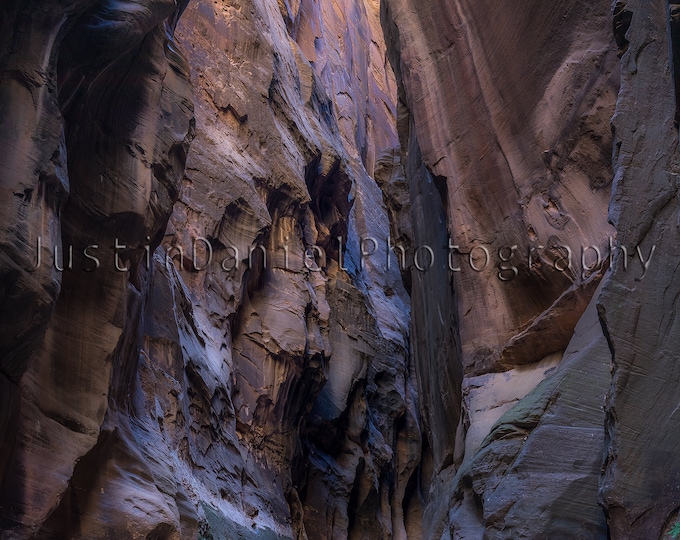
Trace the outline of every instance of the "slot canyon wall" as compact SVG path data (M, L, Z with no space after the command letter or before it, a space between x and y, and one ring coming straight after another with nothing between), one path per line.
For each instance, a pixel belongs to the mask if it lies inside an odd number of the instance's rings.
M0 538L291 539L664 538L680 519L680 469L677 464L678 354L678 190L676 64L680 49L677 5L660 1L475 2L468 0L212 0L5 0L0 7L0 109L2 222L0 228Z

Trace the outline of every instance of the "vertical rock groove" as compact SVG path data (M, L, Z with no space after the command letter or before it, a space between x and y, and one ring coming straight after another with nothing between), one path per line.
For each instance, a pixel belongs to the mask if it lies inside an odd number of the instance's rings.
M606 222L612 176L610 119L618 96L619 71L616 49L624 50L629 11L619 2L613 22L610 2L568 2L556 7L532 2L525 4L456 1L415 6L410 0L382 0L382 22L400 91L400 138L418 142L401 156L411 201L412 225L415 230L438 212L431 206L418 211L433 176L446 184L441 241L422 235L420 241L457 247L439 253L452 256L451 282L437 295L411 293L413 347L426 430L436 456L433 469L421 464L430 493L424 512L423 538L607 537L607 523L598 503L598 481L604 444L602 403L609 384L609 351L593 301L607 264L594 264L583 252L605 253L616 244L616 231ZM418 352L418 337L434 345L427 328L451 327L438 321L433 302L444 294L449 300L455 346L446 349L447 362L459 365L459 375L450 379L435 350ZM392 222L397 222L398 182L383 188L394 209ZM430 411L447 393L462 405L445 404L435 422ZM448 436L449 452L440 453L436 444ZM438 392L425 384L428 377L443 383ZM579 444L558 443L578 433ZM432 175L414 175L420 165ZM409 237L406 226L394 236ZM418 321L421 310L430 317Z
M617 268L606 283L599 301L606 313L606 325L616 356L607 404L608 443L606 465L600 486L612 538L663 537L677 522L678 495L677 484L678 471L674 461L665 458L675 451L678 390L677 354L678 326L674 315L678 289L677 268L677 176L678 172L677 131L674 127L676 104L673 79L672 30L668 33L668 6L629 2L632 20L627 36L630 43L622 59L621 91L613 122L618 150L614 160L615 182L609 216L624 242L639 246L646 260L652 250L654 258L643 278ZM634 127L644 119L644 129L640 131ZM653 100L641 97L655 95Z
M670 61L673 77L674 87L676 99L676 106L675 121L677 126L680 122L680 29L680 4L669 0L668 5L668 20L670 51Z

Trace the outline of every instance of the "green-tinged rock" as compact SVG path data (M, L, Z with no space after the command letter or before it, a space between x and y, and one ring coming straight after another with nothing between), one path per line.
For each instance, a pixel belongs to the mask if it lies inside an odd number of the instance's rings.
M205 502L201 502L201 506L205 514L205 521L201 523L198 540L220 540L224 539L235 540L292 540L288 537L283 537L272 530L268 528L248 528L233 521L222 513Z

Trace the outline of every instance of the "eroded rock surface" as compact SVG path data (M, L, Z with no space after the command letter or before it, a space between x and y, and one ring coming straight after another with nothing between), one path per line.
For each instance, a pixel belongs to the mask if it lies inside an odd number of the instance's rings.
M459 246L453 259L455 290L461 291L458 308L463 363L470 374L496 370L504 344L541 314L571 285L581 283L590 272L581 263L581 249L593 245L605 253L613 230L605 221L611 178L611 138L609 124L618 90L618 60L612 46L610 3L570 2L557 8L531 3L521 8L508 4L458 1L433 4L432 9L414 10L408 0L385 1L385 24L391 31L406 102L426 168L447 188L443 194L452 244ZM555 338L554 352L566 348L570 335ZM518 358L518 363L539 360L543 351L535 358ZM594 266L588 249L585 266ZM584 312L587 302L580 302L576 311Z
M632 18L627 35L629 45L621 60L621 90L613 123L615 131L614 180L610 217L624 241L639 247L646 261L653 254L643 279L639 259L628 271L624 270L622 253L618 253L616 271L606 283L598 307L611 350L613 378L607 404L605 471L601 481L602 499L613 538L662 537L677 523L679 502L677 461L671 457L677 454L678 429L676 424L678 405L677 345L679 330L675 315L678 292L678 130L674 124L675 100L669 41L674 39L665 6L634 2L626 2Z
M608 383L609 354L591 299L618 245L616 233L606 220L610 194L612 141L609 124L618 92L618 62L609 3L568 2L559 6L456 1L417 7L409 0L386 0L382 9L383 24L400 88L402 156L415 229L443 210L446 220L420 237L420 242L439 247L440 258L450 257L452 312L456 333L446 351L413 348L420 388L426 380L439 380L449 364L462 364L456 406L444 405L445 392L420 391L424 417L438 406L448 413L430 423L427 436L435 452L434 467L421 464L429 494L424 516L424 538L487 538L606 536L606 523L598 502L598 481L604 443L602 406ZM426 313L413 335L439 325L438 295L412 296L412 314ZM424 206L417 195L428 182L438 194ZM387 188L386 201L398 215L398 197ZM426 282L432 277L413 268L409 278ZM591 330L574 331L579 320ZM590 303L588 323L581 317ZM428 171L426 176L414 173L419 167Z
M9 278L3 279L8 301L3 301L3 335L10 338L3 353L3 417L2 490L0 494L3 535L11 537L67 535L101 535L108 522L118 517L145 534L163 521L162 509L116 506L94 529L80 528L79 512L86 510L63 496L77 485L80 469L108 438L101 425L117 424L115 406L123 408L120 430L128 421L128 391L137 361L135 328L141 315L146 274L140 262L149 239L159 240L180 187L186 152L194 131L188 68L171 35L183 6L171 1L141 3L131 12L129 3L72 2L65 6L11 2L3 5L3 137L12 142L3 171L3 206L7 211L9 248L2 251L15 262ZM66 504L64 523L52 529L50 522ZM26 263L37 250L43 259L36 271ZM84 256L85 247L92 246L93 259ZM136 460L120 460L133 468ZM117 472L119 476L135 474L129 470ZM122 246L113 260L115 244ZM73 267L61 275L57 268Z
M676 321L678 45L678 4L572 0L555 5L540 1L290 0L73 0L63 3L6 0L0 8L0 131L2 139L0 254L0 537L4 538L224 538L259 539L649 538L669 535L678 521Z
M193 2L186 8L171 2L83 2L44 12L37 5L4 4L3 135L11 145L3 178L4 206L14 209L3 232L3 376L2 526L6 537L38 537L255 538L406 537L408 502L422 447L417 389L409 363L409 299L394 261L387 269L389 225L380 190L372 178L376 157L397 144L395 121L396 83L386 58L377 3L360 1L334 5L303 1L295 4L258 1ZM55 245L61 267L74 244L74 270L58 272L49 253ZM44 265L32 273L37 235L42 235ZM82 250L96 244L97 266ZM31 307L12 317L22 303Z

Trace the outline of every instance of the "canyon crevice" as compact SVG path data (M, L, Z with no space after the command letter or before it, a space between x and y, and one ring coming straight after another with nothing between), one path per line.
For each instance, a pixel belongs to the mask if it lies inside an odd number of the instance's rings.
M5 0L0 8L0 132L2 139L0 261L0 539L382 539L675 538L680 528L680 468L677 464L680 329L675 314L680 285L678 277L678 14L675 2L499 2L460 0L213 0Z

